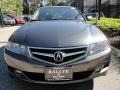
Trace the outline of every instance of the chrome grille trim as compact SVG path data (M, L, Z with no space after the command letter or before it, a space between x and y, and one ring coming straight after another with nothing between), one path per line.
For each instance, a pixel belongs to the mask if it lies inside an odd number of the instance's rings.
M42 53L32 52L33 54L45 56L50 57L54 57L53 54L48 54Z
M77 54L84 53L85 53L85 50L83 51L73 53L69 53L69 54L64 53L64 57L72 56ZM54 57L54 55L52 54L48 54L42 53L32 52L33 54L45 56L50 57Z
M85 51L81 51L73 53L65 54L65 57L72 56L78 54L85 53L87 51L83 50Z
M27 47L29 48L33 48L34 50L34 48L38 49L42 49L46 50L50 49L48 50L61 50L66 49L64 50L70 49L74 49L81 48L85 48L89 46L80 46L78 47L70 47L58 48L51 48L45 47L47 48L41 47Z
M56 65L63 65L71 63L78 60L87 56L87 46L80 46L80 47L76 47L62 48L48 48L34 47L28 47L28 50L30 58L32 58L38 61L41 61L45 63ZM40 53L36 52L31 52L30 48L31 49L35 49L48 50L54 50L58 51L72 49L77 49L78 48L78 49L82 48L86 48L86 50L84 50L72 53L66 53L62 52L64 53L64 58L67 57L79 54L84 53L85 53L85 54L72 60L58 64L51 62L46 61L43 59L41 59L36 57L35 58L33 54L40 55L48 57L54 58L54 54L42 53L38 52Z

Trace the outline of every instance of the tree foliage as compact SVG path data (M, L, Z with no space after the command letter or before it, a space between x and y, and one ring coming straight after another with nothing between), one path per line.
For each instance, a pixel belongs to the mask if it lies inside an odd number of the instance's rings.
M21 14L22 14L23 8L23 0L0 0L0 8L1 8L3 13L10 14L18 14L16 15Z
M49 1L49 5L54 5L52 6L57 5L58 1L59 0L47 0Z
M120 19L110 18L100 18L102 19L98 20L98 24L96 26L102 30L107 36L112 37L116 36L120 36ZM95 24L96 20L94 19L89 23Z

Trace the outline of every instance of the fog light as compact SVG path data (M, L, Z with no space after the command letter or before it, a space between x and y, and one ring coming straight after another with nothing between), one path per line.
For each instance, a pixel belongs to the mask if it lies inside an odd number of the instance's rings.
M17 75L21 75L22 73L23 72L19 70L15 70L15 72Z
M106 65L102 65L98 67L95 71L96 73L100 73L101 74L107 71L108 69L108 67L103 67Z
M107 71L108 69L108 67L104 67L106 68L101 69L100 73L103 73Z
M105 66L103 65L99 66L95 71L96 73L97 71L97 73L101 71L101 69Z

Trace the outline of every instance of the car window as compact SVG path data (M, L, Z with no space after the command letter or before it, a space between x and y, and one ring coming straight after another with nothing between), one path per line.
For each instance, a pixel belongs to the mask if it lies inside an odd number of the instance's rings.
M78 19L79 18L81 19L84 20L83 16L80 14L76 8L61 8L63 7L60 8L56 7L58 8L53 8L52 6L51 8L45 7L47 8L42 8L36 11L32 18L32 20L41 20L39 21L46 20L74 20L77 15L79 15Z
M6 15L4 15L3 18L6 19L10 19L12 18Z
M99 13L87 13L86 16L96 17L98 14ZM101 15L99 16L104 17L104 14L102 13L99 14Z

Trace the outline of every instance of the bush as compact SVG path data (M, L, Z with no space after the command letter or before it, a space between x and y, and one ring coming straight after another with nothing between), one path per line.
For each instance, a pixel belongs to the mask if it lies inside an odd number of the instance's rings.
M102 30L107 36L112 37L116 36L120 36L120 19L108 18L100 18L102 19L98 20L98 22L96 26ZM93 24L95 24L95 19L94 19L90 22Z

